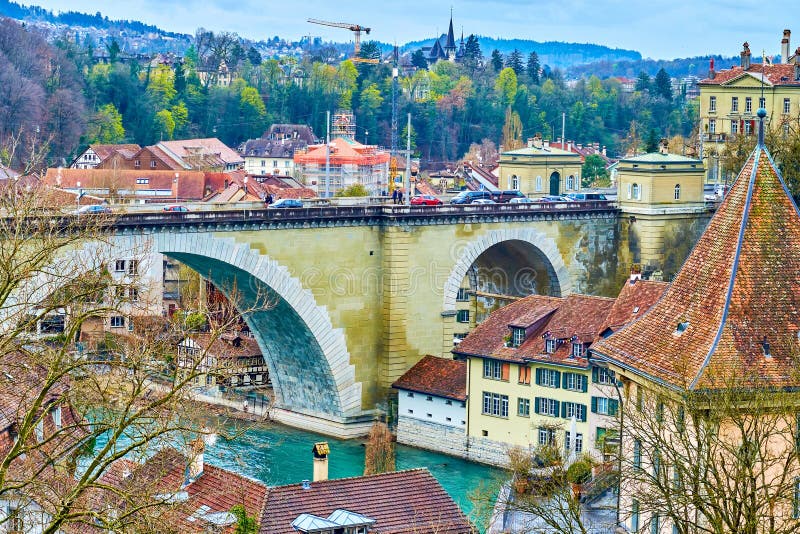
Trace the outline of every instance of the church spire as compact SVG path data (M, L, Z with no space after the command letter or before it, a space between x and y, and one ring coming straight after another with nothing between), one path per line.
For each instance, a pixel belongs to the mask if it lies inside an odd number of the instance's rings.
M451 15L449 24L449 28L445 47L445 51L449 53L451 50L454 52L456 48L455 43L453 25L452 10L451 6Z

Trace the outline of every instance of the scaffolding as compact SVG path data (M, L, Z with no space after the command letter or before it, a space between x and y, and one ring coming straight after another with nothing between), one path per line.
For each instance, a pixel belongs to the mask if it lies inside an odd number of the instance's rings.
M330 168L329 192L334 195L341 190L357 183L364 185L371 195L378 195L388 189L389 153L375 146L361 144L342 136L331 140L328 154L324 144L311 146L306 149L295 151L295 167L299 172L305 185L318 192L325 190L326 172L326 156L329 156Z

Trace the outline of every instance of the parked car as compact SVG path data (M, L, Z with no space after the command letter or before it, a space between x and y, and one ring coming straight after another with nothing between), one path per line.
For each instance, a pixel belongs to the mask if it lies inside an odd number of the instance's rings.
M440 199L432 195L418 195L411 198L411 205L418 205L433 206L442 205L443 203Z
M522 196L524 197L517 198L513 198L509 200L509 204L532 204L536 202L532 199L527 197Z
M284 199L280 199L273 203L269 205L269 208L277 209L288 208L302 208L303 204L301 200L297 199L290 199L286 198Z
M112 213L111 209L107 206L103 205L87 205L73 211L72 214L76 215L89 214L108 214Z
M575 201L601 201L608 200L604 194L588 192L581 192L577 193L570 193L565 196Z
M484 198L479 198L472 201L471 204L496 204L495 200Z
M498 203L507 203L514 199L525 198L525 194L518 190L504 190L494 194L493 199Z
M550 195L546 195L535 200L541 202L555 203L556 202L573 202L575 201L565 196Z
M189 210L186 206L178 205L168 205L170 206L164 206L163 211L170 212L188 212Z
M469 204L473 203L476 199L487 199L491 200L493 198L492 194L488 191L463 191L449 201L452 204Z

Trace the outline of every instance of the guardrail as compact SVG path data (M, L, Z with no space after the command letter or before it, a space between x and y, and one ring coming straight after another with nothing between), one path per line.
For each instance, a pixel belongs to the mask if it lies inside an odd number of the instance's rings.
M612 201L582 201L580 202L541 202L526 204L469 204L463 205L447 204L439 206L369 205L308 207L275 209L271 208L216 211L166 212L161 211L129 213L117 215L114 222L114 226L188 225L186 224L250 222L266 221L271 222L307 220L329 220L379 218L433 218L446 216L483 215L504 215L542 213L571 213L616 211L616 203Z

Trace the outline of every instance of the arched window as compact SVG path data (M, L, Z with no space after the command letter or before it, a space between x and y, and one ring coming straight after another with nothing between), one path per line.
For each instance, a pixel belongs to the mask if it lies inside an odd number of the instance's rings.
M635 201L640 199L640 186L637 184L635 182L632 186L632 197Z
M681 188L680 184L676 184L674 188L674 200L680 200L681 192Z
M542 191L542 178L541 176L537 176L536 179L536 191Z
M570 175L567 179L567 183L566 188L567 190L571 190L575 189L574 185L575 179L574 181L574 176Z
M511 180L511 186L510 188L514 190L519 190L519 179L517 175L512 175Z

